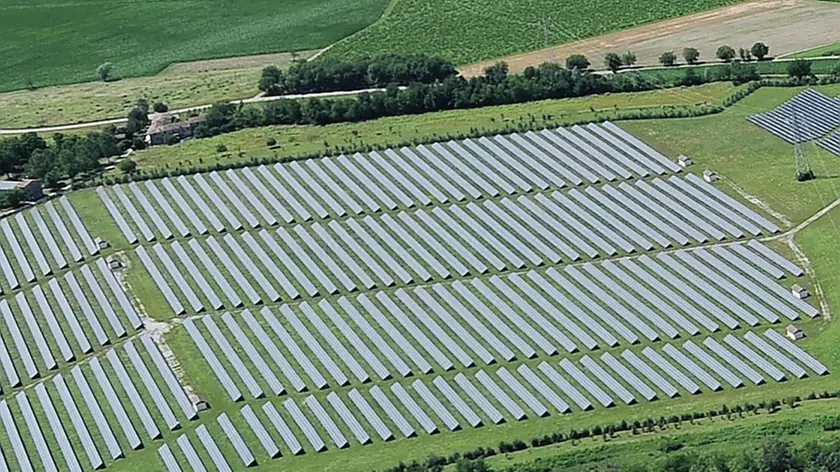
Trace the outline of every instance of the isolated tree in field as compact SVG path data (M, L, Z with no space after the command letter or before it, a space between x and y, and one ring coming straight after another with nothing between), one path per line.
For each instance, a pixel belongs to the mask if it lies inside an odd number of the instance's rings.
M762 42L757 42L752 46L750 50L753 56L755 56L757 60L762 61L769 53L769 47Z
M119 162L117 166L120 171L126 174L133 173L135 171L137 166L136 162L128 158L127 158Z
M621 56L622 64L626 67L632 66L636 63L637 59L635 53L629 51L624 53Z
M716 57L721 60L725 62L729 62L736 57L736 53L734 49L727 45L722 45L717 49L716 53Z
M794 61L789 63L787 69L789 76L795 78L800 79L812 76L811 62L803 59L798 59Z
M677 57L675 53L671 51L667 51L667 52L662 53L658 61L665 66L672 66L677 62Z
M696 48L690 47L685 47L682 52L683 57L688 64L695 64L698 60L700 56L699 52Z
M168 111L168 106L166 103L160 102L156 102L153 106L153 108L154 112L159 113L163 113Z
M102 64L97 68L97 73L102 81L108 81L111 77L113 69L113 64L110 62L106 62Z
M500 83L504 82L507 78L509 69L508 64L504 62L498 62L484 69L484 74L488 81L492 83Z
M572 70L587 70L591 65L589 60L583 55L577 54L569 56L566 60L566 68Z
M604 59L604 63L606 67L614 73L616 73L620 69L622 65L622 61L620 56L614 52L610 52L605 55Z

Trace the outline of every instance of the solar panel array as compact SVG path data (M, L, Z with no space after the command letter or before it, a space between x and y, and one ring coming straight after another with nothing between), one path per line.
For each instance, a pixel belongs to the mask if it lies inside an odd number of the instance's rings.
M840 156L840 131L835 131L835 132L824 138L818 141L817 140L817 145L829 151L838 156Z
M748 116L747 120L790 143L804 142L822 137L840 125L840 99L829 97L813 89L807 89L770 112Z

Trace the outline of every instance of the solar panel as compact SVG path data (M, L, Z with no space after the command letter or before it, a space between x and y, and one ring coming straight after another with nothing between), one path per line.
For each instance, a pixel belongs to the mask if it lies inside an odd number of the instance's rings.
M536 351L502 320L488 307L480 300L463 284L457 280L452 286L473 308L475 312L479 314L520 352L522 353L525 358L531 358L536 357ZM551 351L557 352L546 340L545 342ZM507 312L518 318L518 316L508 309ZM463 312L467 312L466 308L455 311ZM497 345L502 346L501 342L497 341ZM517 325L522 329L524 325ZM532 330L528 325L526 329Z
M725 260L728 264L733 265L759 283L776 294L795 308L803 311L810 316L814 317L818 315L820 311L796 297L792 297L789 291L766 275L750 266L745 260L738 257L742 254L738 252L734 253L727 247L721 246L719 247L713 247L712 251L716 253ZM734 245L729 247L734 249Z
M818 375L824 375L828 373L828 370L825 366L812 356L783 336L772 329L768 329L763 334L774 343L796 359L803 363Z
M418 379L412 383L412 387L435 413L451 432L461 429L458 422L452 415L425 385Z
M285 229L279 228L277 232L283 242L313 275L329 294L337 293L338 289L335 285L309 256L307 252L297 243ZM263 238L264 240L269 239L267 234ZM317 252L323 253L323 249ZM301 228L299 225L295 228Z
M606 352L601 355L601 360L617 374L619 378L623 379L627 383L647 400L649 401L653 401L657 399L657 394L637 376L622 364L619 360L612 356L609 352ZM615 392L618 394L617 390L612 390Z
M454 169L425 147L420 144L416 149L423 157L440 171L444 175L451 180L467 194L474 199L482 198L481 192L459 174ZM463 194L458 189L459 198L456 197L457 200L462 201L464 200Z
M197 257L205 269L209 274L210 279L214 281L222 290L226 297L230 302L232 306L237 307L242 306L243 302L239 296L233 289L225 277L221 273L215 264L210 258L203 248L196 239L189 239L188 244L192 251Z
M282 271L268 255L250 233L246 232L242 234L242 239L245 244L268 271L278 283L290 299L296 299L300 297L300 293L297 289L286 276L284 271ZM287 265L283 265L295 278L306 279L305 277L297 266ZM258 268L254 268L254 271L261 274ZM314 289L309 283L308 287Z
M427 434L434 434L439 432L437 427L404 388L403 386L398 383L393 383L390 388L391 391L421 426Z
M306 318L320 336L335 353L340 360L341 358L359 381L363 383L369 381L370 377L367 373L356 360L356 357L351 355L344 346L333 333L331 329L325 324L315 312L314 309L304 302L298 306L298 310L303 313ZM282 312L285 307L280 307ZM291 311L286 312L286 317ZM384 371L384 366L379 365ZM319 306L324 306L324 303Z
M197 313L204 311L204 307L202 303L198 298L179 270L161 244L156 244L152 249L158 257L177 286L185 296L193 311ZM141 261L144 259L141 255ZM156 276L152 275L153 279Z
M248 299L253 304L259 304L262 300L260 296L228 255L221 245L217 242L213 236L209 236L205 241L218 260L220 260L223 266L230 277L237 281L239 286L243 291Z
M421 159L414 151L406 147L398 149L403 157L404 156L415 168L419 170L431 179L430 183L438 185L456 201L463 201L466 197L463 192L445 178L436 170L426 162ZM435 186L426 187L422 180L421 176L407 166L403 166L403 170L411 175L415 175L415 179L424 188L428 188L431 194L442 203L448 202L440 197ZM401 160L397 160L392 156L399 165Z
M586 155L572 145L569 141L560 137L559 133L567 131L561 128L556 133L546 128L540 132L540 137L545 139L553 145L556 149L554 160L560 160L569 165L574 167L574 164L582 165L609 181L616 180L616 175L591 157Z
M301 367L319 390L327 387L327 382L323 376L304 353L294 340L274 316L269 309L264 307L260 312L266 322L280 341L282 345L286 347ZM248 322L250 327L258 336L264 346L274 346L267 336L263 336L262 329L255 321L251 321L250 313L246 311L242 313L244 319ZM272 357L281 368L285 367L285 361L279 361L284 357L277 351ZM287 366L288 371L293 371L291 366ZM297 391L302 391L299 387Z
M122 213L114 204L103 187L96 188L96 192L105 207L116 223L122 233L130 245L139 242L137 237L124 218ZM32 209L32 214L41 232L48 244L54 257L62 268L66 266L66 262L62 264L63 259L52 236L49 232L36 209Z
M294 217L286 208L284 204L280 202L274 194L257 176L250 168L246 167L241 170L242 175L247 182L253 187L256 192L270 207L275 213L279 215L287 224L295 221Z
M314 396L309 396L303 400L303 403L310 408L329 436L338 449L342 449L349 446L349 442L332 419Z
M168 178L164 178L160 181L162 185L176 205L186 217L198 234L206 234L208 230L206 226ZM147 181L147 185L153 185L152 181ZM152 191L153 196L156 194ZM154 188L150 186L149 189Z
M149 242L155 240L155 236L145 221L119 184L112 186L112 190L122 205L125 210L134 222L144 239ZM65 244L67 243L67 239L64 235L60 228L59 233L65 240ZM53 218L54 223L57 218ZM74 260L80 260L74 257ZM54 215L50 214L51 218Z
M780 267L781 267L792 275L799 277L803 275L804 271L800 268L761 243L755 240L750 240L747 245L772 263Z
M508 199L503 199L500 203L518 219L526 224L529 229L533 230L544 238L552 246L558 249L567 257L572 260L576 260L580 259L579 253L568 245L565 241L559 238L546 227L535 219L527 212L523 210L522 205L523 200L527 202L524 196L517 199L518 204L514 204L514 202ZM559 234L564 234L565 232L558 229Z
M383 381L392 377L385 367L367 346L365 342L360 338L338 313L328 301L322 300L318 304L322 312L326 314L348 342L352 345L359 354ZM338 301L343 311L349 315L352 319L357 320L362 317L346 299L343 297ZM411 370L400 360L394 364L401 367L401 375L407 375ZM388 358L393 363L396 356L386 344L386 347L394 357ZM385 344L383 339L379 338L382 344ZM350 312L354 312L351 316Z
M284 305L280 307L280 311L284 316L287 321L294 329L308 347L324 366L339 386L347 385L350 382L344 374L298 318L288 305Z
M548 410L539 401L536 397L532 394L508 371L503 366L496 371L496 374L514 394L518 397L535 413L537 417L544 417L549 415Z
M183 237L191 236L190 230L186 226L170 204L155 185L154 181L148 180L144 183L147 190L155 201L160 207L164 213L174 225L179 235ZM173 196L176 200L180 198L180 194L176 192L177 197ZM187 216L194 216L194 214L190 215Z
M392 340L411 360L425 375L433 369L425 359L382 313L366 296L362 295L356 299L365 309L368 314L387 334ZM410 375L410 371L405 371L407 367L390 348L368 322L354 310L349 309L349 302L342 298L338 301L344 307L345 311L392 363L397 370L405 376Z
M454 380L461 388L470 400L477 405L494 424L500 424L505 421L503 416L493 404L485 398L483 394L470 382L468 378L461 373L455 376ZM475 418L480 422L472 425L476 427L484 422L476 415ZM457 396L456 392L450 391L453 395ZM456 409L462 410L456 404Z
M67 466L69 470L76 472L81 472L81 467L76 457L71 444L51 400L43 383L35 384L34 389L38 398L42 410L47 418L49 424ZM28 415L31 418L31 409ZM29 429L32 431L32 424ZM37 427L37 422L35 422L35 427Z
M554 159L541 152L532 152L533 157L513 145L506 137L497 135L492 141L485 137L480 138L479 142L506 161L510 167L514 168L541 190L546 190L550 184L545 179L557 187L565 187L565 182L562 177L570 173ZM545 141L529 132L526 136L543 148L555 154L556 149L552 150ZM520 143L526 143L520 136L514 134L509 137ZM512 157L497 146L496 143L502 146L515 157ZM564 160L564 164L574 167L578 165ZM530 171L529 168L534 170L536 174ZM577 174L584 175L581 171Z
M375 296L385 308L387 312L397 320L407 333L411 335L425 351L429 353L438 365L444 370L449 370L453 368L453 364L443 354L437 347L413 321L383 292L379 292ZM357 297L360 303L364 304L366 300L365 295ZM383 318L377 318L377 322L381 324L388 319ZM367 307L368 312L373 316L376 312ZM433 330L432 334L437 338L437 334ZM400 332L395 330L394 334ZM400 344L408 346L411 344ZM458 347L458 352L462 352Z
M2 423L10 442L21 471L30 472L34 470L29 459L28 454L22 441L14 421L14 419L5 399L0 402L0 420Z
M586 129L596 135L601 139L618 149L641 165L649 169L656 174L663 174L667 171L654 160L642 154L616 137L616 136L608 132L597 123L591 123L587 125ZM665 166L671 168L671 165Z
M433 200L422 190L405 177L403 173L394 168L391 164L375 151L371 151L368 156L372 160L392 179L401 185L411 196L415 201L425 205L431 205Z
M625 180L631 179L633 175L631 172L619 163L603 154L588 143L584 141L577 135L572 133L568 130L563 128L558 128L555 131L560 137L573 144L587 155L589 160L593 160L600 165L608 168L613 172Z
M700 393L700 389L698 385L675 367L658 353L649 347L645 347L642 352L647 358L661 369L684 388L691 394L696 394Z
M628 390L590 357L589 356L585 356L580 359L580 363L586 367L597 379L620 398L624 402L629 405L636 403L635 396Z
M415 292L438 317L466 344L486 363L494 363L494 357L468 332L455 319L450 312L439 303L436 298L438 297L443 300L481 337L485 344L493 347L503 359L510 361L515 357L512 351L505 345L461 304L456 298L441 285L436 285L432 287L437 297L428 292L421 288L416 289Z
M185 268L186 272L191 275L201 291L210 302L212 308L218 310L224 305L209 284L202 273L198 269L178 241L173 241L170 247L175 253L178 259Z
M453 234L445 229L427 213L422 211L418 211L413 215L421 221L456 254L460 255L478 274L483 274L488 270L486 265L478 259L475 255L458 241ZM458 261L435 240L423 238L430 245L444 258L451 258L446 261L460 273L467 274L467 269ZM486 248L480 248L473 247L477 252L486 253ZM403 213L399 216L401 217L408 214ZM417 224L415 223L408 223L406 218L406 224Z
M487 243L489 247L493 248L515 268L523 268L524 262L510 250L508 246L495 237L492 232L479 223L457 206L450 206L449 211L465 225L473 230L481 239ZM496 264L497 270L503 270L506 266L500 261ZM489 223L485 221L486 224L495 230L498 226L495 222ZM465 235L470 234L466 231L462 231L457 234ZM495 257L493 253L488 250L487 252ZM444 214L442 209L439 216Z
M408 175L419 184L420 188L424 189L430 193L432 197L440 203L448 203L449 200L447 196L437 188L437 186L427 179L404 160L402 156L391 149L386 149L384 152L390 161L396 164L402 172L397 175ZM421 201L418 194L404 185L408 189L409 189L418 201ZM406 183L413 185L410 181ZM442 182L435 182L439 184Z
M680 167L676 164L672 162L654 149L632 135L623 130L609 121L607 121L601 124L603 127L637 148L648 156L656 161L667 169L673 172L680 172Z
M112 369L116 374L119 381L123 388L126 398L133 407L147 433L151 439L159 439L163 436L151 416L144 402L128 374L115 350L108 350L106 356ZM91 365L101 385L107 384L107 380L103 371L99 371L100 365L96 363ZM110 396L108 392L110 385L103 387L106 397Z
M647 209L655 213L669 224L675 226L681 232L686 234L697 242L702 244L708 241L708 237L682 220L682 218L669 209L665 208L661 200L654 201L646 195L641 192L637 187L629 185L625 183L621 183L618 187L622 191L637 201ZM681 216L685 217L684 212Z
M58 392L61 404L70 419L72 425L90 463L92 468L95 470L104 466L104 462L99 453L94 442L70 393L60 373L53 377L53 384ZM42 382L35 387L36 392L44 392L45 398L41 399L42 406L47 414L49 418L57 417L56 413L52 413L48 410L54 410ZM103 434L104 439L108 448L117 444L115 440L112 444L109 439ZM57 441L62 442L62 438L58 437L60 433L56 432ZM122 455L118 447L116 450L117 456ZM63 427L60 421L56 424L60 427ZM96 417L95 413L91 411L91 414ZM54 420L50 419L51 425Z
M106 419L81 370L78 366L74 366L70 372L74 379L76 385L82 396L88 411L93 417L98 430L101 436L105 442L111 458L116 459L124 456L111 429L110 424ZM53 382L57 384L55 380L61 377L56 377ZM63 390L67 390L65 385Z
M587 142L595 148L591 149L595 152L601 152L609 159L616 161L618 165L628 169L635 174L641 177L647 177L649 174L648 170L642 167L619 152L582 127L575 125L571 129Z
M241 329L233 318L231 314L226 312L222 316L222 321L237 341L242 351L244 351L250 361L260 373L263 379L275 395L280 395L285 392L285 389L254 347L250 340Z
M649 222L653 227L651 231L655 228L659 235L663 234L679 245L686 245L690 244L690 240L684 234L667 223L656 214L650 211L638 204L620 191L606 184L601 190L619 205L630 211L628 213L632 212L637 221ZM669 247L671 243L665 244L660 235L659 243L664 247ZM641 226L635 226L641 229Z
M174 293L171 288L147 253L145 247L141 246L134 251L154 282L165 298L175 314L176 315L184 314L186 311L178 298ZM168 270L173 268L169 265Z
M386 214L380 218L386 227L390 230L418 256L442 278L447 278L452 274L435 258L415 239L395 220ZM429 273L419 266L411 268L427 281L431 278ZM405 222L405 217L400 218ZM423 241L428 243L428 239ZM429 274L429 277L424 277Z
M230 365L245 385L250 394L255 398L260 398L264 397L264 393L262 389L250 372L244 364L239 356L219 329L211 317L206 316L201 319L211 336L220 349Z
M11 311L7 300L0 300L0 311L5 321L8 330L13 340L17 354L24 366L26 372L29 379L35 379L40 375L38 369L35 364L25 340ZM17 382L12 383L12 377L10 369L6 368L6 372L13 387Z
M38 211L38 209L33 207L29 212L30 215L35 222L40 234L46 243L53 259L59 268L62 269L66 268L68 264L46 224ZM133 244L130 237L127 236L128 241ZM109 212L114 208L112 203ZM133 238L135 243L137 241L136 236ZM99 192L99 187L96 191Z
M509 412L512 417L518 421L524 420L527 416L523 409L498 386L489 375L482 371L478 371L475 375L476 380L478 380L490 394L494 398Z
M385 412L392 421L406 438L414 437L416 434L414 429L396 408L390 400L378 386L373 386L370 390L371 395L377 403Z
M35 416L25 392L20 392L14 396L17 403L21 414L28 429L41 463L45 470L57 471L56 466L51 453Z
M471 357L465 352L460 347L403 289L396 291L396 295L405 306L411 311L415 318L419 319L426 327L436 339L440 341L464 367L471 367L475 365ZM376 296L382 301L384 297L380 297L380 293Z
M50 370L58 368L56 360L52 354L44 336L26 299L23 292L18 292L15 297L15 300L27 326L31 335L31 339L35 341L36 347L46 368ZM9 306L4 300L1 308L4 312L10 309ZM11 316L11 312L7 315L4 313L4 316Z
M382 209L379 205L372 197L345 173L329 156L325 156L319 162L336 177L341 184L347 187L367 208L369 212L374 213ZM351 198L348 194L348 199Z
M708 195L715 198L723 204L772 233L777 233L779 230L778 226L758 214L752 210L713 186L707 183L699 177L689 173L685 176L686 181L690 182Z
M233 214L226 204L224 199L221 198L204 178L203 174L194 174L193 179L198 185L205 195L216 209L223 217L227 222L229 230L239 230L243 228L242 224ZM211 179L217 180L212 177L214 176L218 177L217 173L211 173Z
M792 361L783 354L752 332L747 332L743 337L760 351L779 365L799 379L806 377L807 375L806 371L796 363Z
M2 270L9 286L10 290L15 290L19 288L20 284L10 263L7 257L0 247L0 267Z
M278 223L276 218L268 210L262 202L239 176L238 174L231 169L228 169L225 174L235 187L251 205L265 222L272 226ZM235 205L242 203L241 200L231 194L231 198ZM259 226L259 222L251 219L250 224L255 227ZM246 211L244 206L240 207L242 212ZM256 226L253 225L256 221Z
M639 247L645 250L652 250L654 246L652 242L647 239L612 215L607 209L611 207L602 208L585 195L574 188L569 194L602 220L608 223L620 233L630 239ZM632 252L636 249L622 237L616 238L616 233L610 234L604 233L609 237L627 252Z
M611 407L615 405L612 398L591 380L570 361L567 359L561 359L560 364L564 371L576 381L600 403L605 407ZM632 403L627 399L632 399L632 395L624 396L626 390L619 395L629 404ZM580 361L589 367L583 359L589 359L586 356Z
M251 467L257 464L256 460L247 445L244 441L239 433L231 422L227 414L223 413L217 417L217 421L228 440L232 445L245 467Z
M382 283L386 287L394 285L394 280L370 254L368 248L364 248L346 231L342 225L335 221L331 221L328 225L338 237L340 241L344 243L373 273ZM376 283L365 274L368 279L369 286L366 288L372 288ZM358 268L359 274L363 273L360 267ZM382 250L379 247L374 253ZM324 232L326 234L325 230L319 230Z
M198 419L198 415L189 399L188 399L184 389L180 384L172 370L164 359L156 344L148 333L144 333L140 335L140 340L156 368L160 377L168 388L171 398L173 398L186 418L190 420ZM130 351L129 352L130 357L136 357Z
M337 243L321 225L317 223L313 223L311 228L333 253L337 255L338 259L353 273L366 289L370 289L374 287L375 283L371 278L344 249L341 245Z
M58 284L58 279L51 279L47 284L57 302L65 321L72 332L81 351L86 354L93 350L75 314L63 292ZM101 334L104 339L108 339L104 333L97 333L97 337ZM96 328L91 327L92 330L97 328L101 331L101 327L97 326ZM41 311L45 310L42 306Z
M269 185L283 200L299 217L301 221L308 221L312 219L312 215L310 213L300 202L297 198L293 195L281 184L270 170L265 165L261 165L256 169ZM287 184L291 182L286 181Z
M241 246L231 234L223 236L223 240L258 285L273 303L281 298L279 293L263 274L251 258L245 252ZM262 300L259 295L255 293L249 293L249 297L254 304L258 303ZM249 291L246 288L246 293ZM243 288L247 287L243 285Z
M695 363L669 343L663 346L662 350L700 381L713 391L718 391L722 389L720 382L707 373Z
M353 198L338 184L326 172L321 166L321 161L311 159L304 162L304 165L306 165L311 173L315 175L319 180L325 184L331 193L336 195L346 207L350 209L356 215L363 213L363 207Z
M28 282L33 282L36 277L19 243L9 223L9 218L0 219L0 228L2 228L5 238L12 250L12 252L24 276L24 280Z
M621 204L611 198L606 196L594 187L587 187L584 191L588 196L601 205L605 211L609 212L619 219L624 221L637 231L664 248L670 247L671 243L663 234L632 214L632 213L623 208Z
M576 221L569 223L559 221L553 216L546 212L543 208L524 196L517 198L517 203L524 207L538 218L543 223L554 230L590 258L595 258L599 255L598 251L582 239L576 235L577 232L585 233L588 236L596 236L589 229L582 226ZM611 255L615 255L615 250L604 242L600 237L596 237L599 242L603 242L607 247L606 251ZM544 204L548 201L541 194L537 194L535 198ZM574 232L570 231L566 228L566 224L574 228Z
M335 159L337 163L341 165L346 170L369 191L389 210L393 210L397 208L397 204L389 195L382 191L382 185L376 184L369 178L367 174L359 170L350 159L343 155L342 155Z
M175 440L181 450L188 463L194 472L206 472L206 468L202 464L201 460L186 435L181 435Z
M205 425L202 424L196 428L196 434L210 457L215 467L222 472L231 472L231 469L215 442L210 435Z
M137 450L144 447L121 403L121 397L117 395L110 383L108 378L97 357L93 357L90 361L89 365L93 372L101 391L107 402L131 448Z
M757 372L739 358L733 354L722 345L712 338L706 338L703 342L704 345L734 368L740 373L757 385L764 383L763 377Z
M632 351L624 350L621 355L629 364L641 373L663 392L669 397L673 398L679 395L677 389L650 367Z
M174 236L171 231L152 205L141 191L138 185L134 182L129 182L128 187L134 197L160 234L166 239L170 239Z
M249 405L246 405L239 410L241 414L258 440L265 450L268 456L273 459L279 457L281 454L279 448L259 420ZM269 402L263 405L263 410L270 406L273 411L274 409ZM269 417L270 421L272 418L270 415Z
M683 345L683 349L687 351L693 355L714 372L716 373L734 388L738 388L743 386L743 382L736 376L719 362L692 342L687 340Z
M158 452L168 472L181 472L181 469L167 444L164 444L158 448Z
M321 452L326 450L326 446L314 428L303 413L292 399L287 399L283 404L287 411L291 416L311 445L315 452ZM288 445L292 437L288 429L284 435L281 430L281 434ZM274 417L279 419L279 414Z
M346 211L333 197L329 192L325 191L299 163L294 161L284 166L279 164L275 165L275 170L279 167L287 167L293 171L301 181L311 188L315 194L327 205L335 216L342 217L346 215ZM320 204L316 204L313 209L319 208L315 211L323 218L327 218L328 213L319 211L321 209ZM306 202L311 206L315 202L313 198Z
M484 204L485 209L513 230L519 237L519 245L524 241L529 241L534 248L546 257L547 260L556 264L562 260L559 254L549 247L538 237L520 224L517 220L521 220L534 228L540 233L547 232L546 228L540 228L540 225L517 207L511 204L505 204L506 200L502 200L503 205L517 217L513 219L508 213L491 201L486 201ZM565 253L570 254L570 259L575 260L579 258L578 254L563 243L560 243ZM541 259L540 263L534 262L536 265L540 265Z
M469 158L456 157L447 149L439 143L433 143L431 146L433 150L439 154L448 164L456 169L468 179L479 187L487 195L494 197L499 195L498 189L489 183L482 177L477 174L471 167L467 166L466 162Z
M526 365L522 364L517 368L517 372L538 392L561 413L565 413L570 411L569 405L562 399Z
M672 210L700 230L718 241L722 241L726 236L721 230L696 215L696 208L691 204L691 200L677 200L673 195L669 195L660 191L665 189L661 186L662 182L657 179L653 183L659 182L656 188L644 182L640 181L636 183L636 187L640 188L644 193ZM742 235L741 231L735 230L738 234ZM686 201L685 205L680 202ZM711 217L707 219L714 221ZM741 237L736 234L735 237Z
M35 298L42 316L46 322L64 361L69 362L75 360L75 356L72 351L56 318L55 315L48 302L41 287L36 285L32 289L32 293ZM28 311L29 307L27 306L21 310Z
M357 153L353 155L353 162L359 165L368 176L377 182L378 185L392 195L405 207L409 208L414 206L414 201L399 188L395 185L393 181L384 175L378 168L373 165L371 157L370 158ZM395 207L390 209L395 209Z
M356 438L362 445L369 444L371 441L370 435L366 432L362 426L335 392L331 392L327 397L327 400L342 420L348 427Z
M358 390L354 389L348 392L348 396L358 411L361 412L367 421L374 429L383 441L389 441L394 439L394 436L370 405L361 394ZM349 410L345 413L351 414ZM327 397L329 399L333 394ZM357 435L357 439L361 440ZM334 406L337 410L339 408ZM343 416L341 412L338 413Z
M283 267L288 270L308 295L315 296L320 292L310 280L308 276L304 274L302 270L288 255L285 251L283 251L276 241L267 231L263 230L259 234L265 245L267 245L271 252L280 262ZM263 258L259 253L258 257L266 263L272 273L276 273L268 264L271 259L267 257ZM311 270L319 269L310 267Z
M210 205L206 203L187 178L182 175L176 179L184 191L198 209L216 231L221 232L225 231L225 226L219 219L212 210Z
M183 325L187 331L190 337L196 345L207 363L230 397L235 402L243 400L243 396L234 383L202 335L194 324L190 318L184 320Z
M295 371L268 336L262 327L248 310L244 310L241 314L242 318L248 326L269 356L281 370L283 374L289 381L297 392L305 391L306 386ZM234 331L235 337L238 330L232 329L232 325L228 328ZM273 390L278 390L278 385L272 385ZM322 385L326 384L325 380L321 378ZM280 384L279 389L284 388ZM279 395L282 392L274 392ZM271 380L270 387L274 382Z
M500 236L502 240L506 241L513 245L517 252L530 261L532 264L537 266L542 265L543 260L532 251L529 247L522 244L519 237L515 236L502 226L500 222L493 218L480 206L474 203L469 203L466 207L470 213L491 229L494 234L494 240L496 235ZM514 264L514 267L521 268L522 264L518 257L507 259ZM449 209L455 213L457 217L460 213L461 209L457 207L452 207ZM527 237L534 239L533 235Z
M746 219L726 208L716 200L709 198L693 186L688 184L684 179L676 176L671 176L668 180L669 184L690 197L696 202L700 202L711 210L710 212L719 218L723 219L723 223L733 223L736 228L741 228L754 236L761 235L761 230Z
M614 231L606 224L599 222L599 218L607 222L612 222L617 228L621 228L622 225L602 211L596 212L597 217L590 214L587 210L571 200L566 196L559 192L553 192L552 196L555 201L560 204L573 214L572 218L581 221L588 221L593 230L599 233L618 246L627 253L631 253L635 252L635 247L623 237ZM589 203L587 199L579 192L575 188L568 194L573 196L577 199ZM646 244L643 240L640 246L644 247Z
M388 252L383 249L381 245L362 228L357 221L351 219L346 221L347 225L364 244L364 248L373 252L388 268L392 270L397 277L405 283L409 283L413 281L412 277ZM341 226L337 224L333 228L336 233ZM390 275L386 275L388 279L390 279ZM383 275L377 276L381 279ZM383 231L380 227L378 231ZM389 240L385 240L387 244ZM392 238L390 241L393 242Z
M86 320L93 331L100 345L104 345L108 344L109 340L101 326L97 318L80 287L72 272L67 272L64 278L66 282L70 287L76 301L85 316Z
M466 147L491 167L506 180L498 179L505 184L503 188L511 189L510 193L517 192L516 187L520 193L522 192L529 192L533 190L533 186L527 182L521 177L498 159L497 156L501 156L495 152L492 155L486 150L469 139L467 139L462 142ZM521 164L513 166L522 169ZM511 188L508 182L512 183L515 188ZM494 151L501 151L497 147ZM506 155L503 151L501 155Z

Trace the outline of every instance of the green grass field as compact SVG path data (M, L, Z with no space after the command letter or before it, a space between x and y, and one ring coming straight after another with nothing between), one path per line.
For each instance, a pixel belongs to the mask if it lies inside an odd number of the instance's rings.
M37 87L96 80L96 67L107 61L113 63L116 78L155 74L173 62L275 52L307 50L324 47L370 24L378 18L387 4L387 0L324 0L320 1L292 0L281 4L265 0L246 0L233 4L216 0L200 3L173 1L150 2L135 0L120 2L101 0L85 2L73 0L63 2L3 0L0 4L0 28L3 32L0 60L4 72L0 84L0 92L26 87L29 81Z
M611 0L601 0L590 2L553 2L546 0L523 2L495 2L484 0L396 0L379 21L355 35L339 43L326 54L330 56L346 58L388 51L439 54L460 64L475 62L542 48L548 46L541 20L545 15L551 18L549 40L551 44L566 43L660 20L668 19L703 10L736 3L730 0L670 1L661 0L642 2L628 6L626 2Z
M809 58L827 56L833 56L840 55L840 42L829 44L812 49L796 53L784 57L799 58Z

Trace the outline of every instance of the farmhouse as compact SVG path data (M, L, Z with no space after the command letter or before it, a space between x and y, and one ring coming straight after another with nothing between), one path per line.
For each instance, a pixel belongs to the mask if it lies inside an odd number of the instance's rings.
M193 117L186 121L180 121L178 117L169 113L162 113L154 115L151 119L151 122L145 136L146 143L150 145L158 145L163 144L167 135L176 135L180 141L192 137L195 127L204 122L205 118L201 115Z
M0 192L15 190L22 190L25 200L34 201L43 197L43 192L41 180L29 179L28 180L18 181L0 181Z

